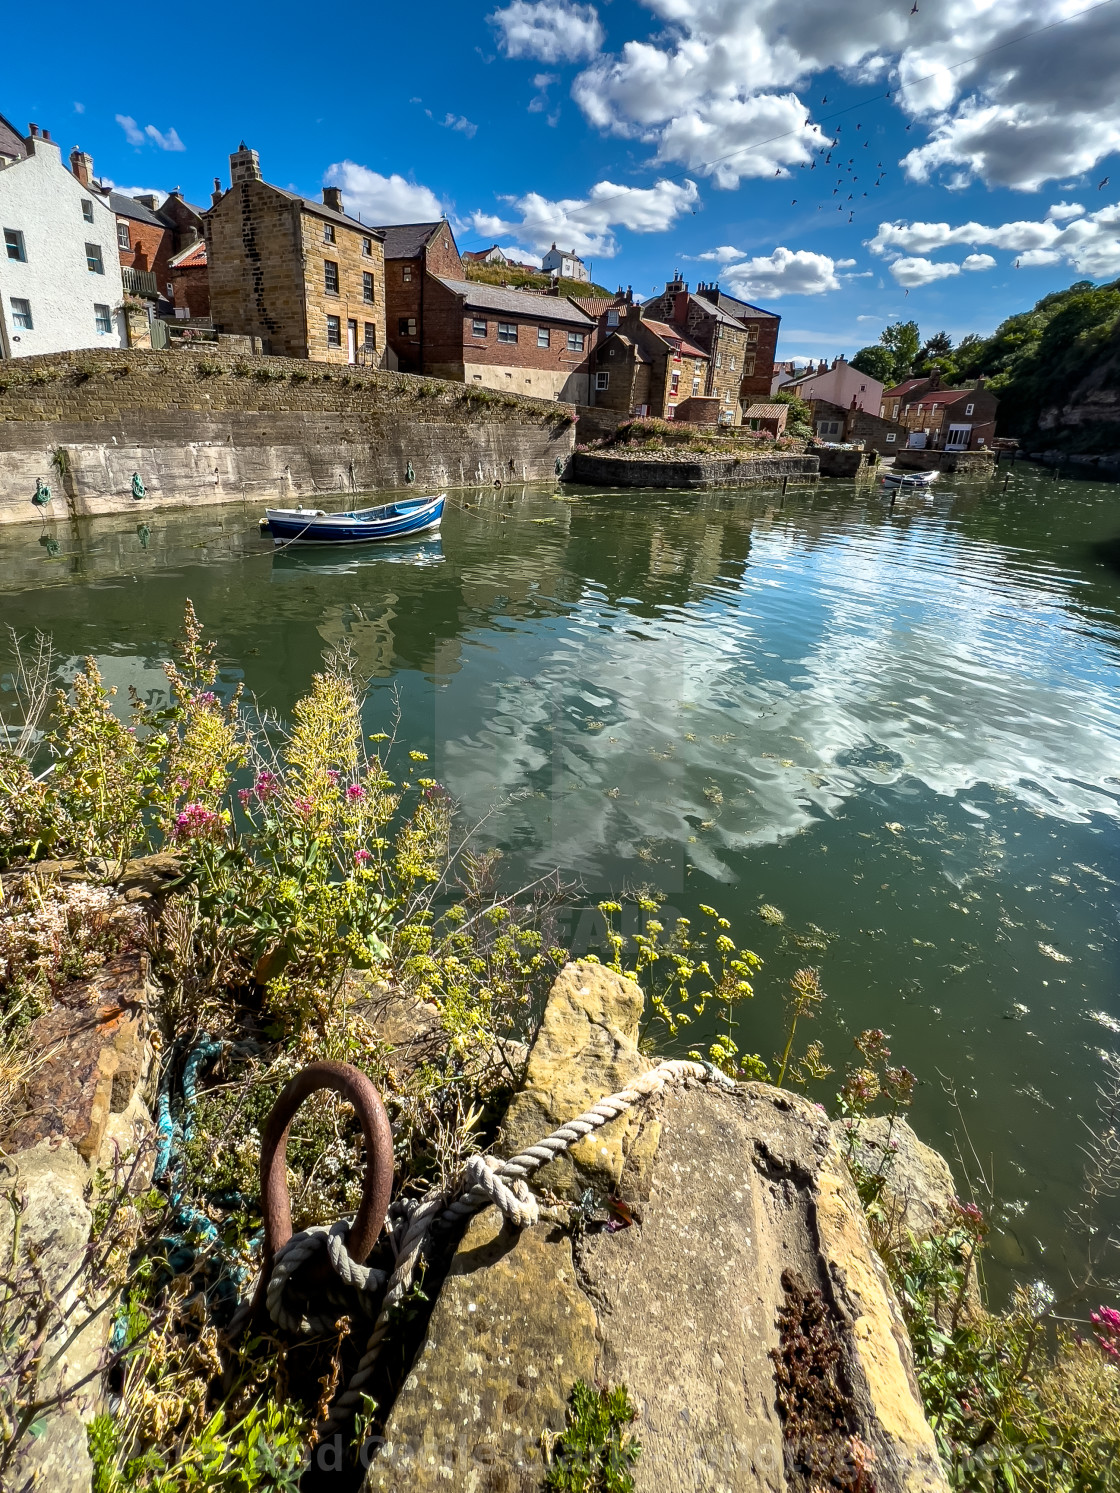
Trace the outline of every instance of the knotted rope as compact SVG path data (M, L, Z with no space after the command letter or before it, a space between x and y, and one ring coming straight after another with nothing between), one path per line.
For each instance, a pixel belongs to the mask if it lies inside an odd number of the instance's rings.
M516 1228L535 1224L543 1214L525 1179L634 1106L673 1085L708 1082L734 1092L736 1083L710 1064L667 1059L632 1081L627 1087L598 1101L591 1109L562 1125L540 1141L508 1159L479 1155L470 1158L456 1182L423 1198L395 1203L388 1231L396 1261L363 1355L345 1391L337 1397L319 1430L321 1438L341 1425L358 1410L395 1312L405 1298L434 1233L460 1223L488 1204L495 1204ZM278 1250L264 1296L274 1322L291 1330L328 1330L333 1324L330 1318L290 1310L285 1304L286 1285L297 1269L326 1245L328 1259L338 1278L354 1285L365 1303L386 1278L386 1273L367 1268L351 1256L346 1246L350 1223L344 1220L331 1226L305 1230Z

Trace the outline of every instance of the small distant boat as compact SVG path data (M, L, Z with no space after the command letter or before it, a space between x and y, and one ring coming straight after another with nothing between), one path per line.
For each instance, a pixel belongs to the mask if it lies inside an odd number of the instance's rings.
M884 473L883 480L885 485L892 487L919 489L928 489L938 480L941 474L938 470L920 471L892 469Z
M333 513L303 508L267 510L260 529L271 534L277 546L294 543L323 545L353 544L410 537L439 528L447 494L401 501L361 510Z

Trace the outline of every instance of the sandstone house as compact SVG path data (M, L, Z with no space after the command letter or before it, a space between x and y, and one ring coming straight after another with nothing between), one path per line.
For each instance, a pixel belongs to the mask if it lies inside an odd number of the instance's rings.
M340 190L325 187L321 204L263 181L257 152L243 145L230 157L231 186L226 192L216 187L213 204L205 215L211 313L216 330L258 338L261 351L331 363L394 366L386 336L383 231L345 215Z

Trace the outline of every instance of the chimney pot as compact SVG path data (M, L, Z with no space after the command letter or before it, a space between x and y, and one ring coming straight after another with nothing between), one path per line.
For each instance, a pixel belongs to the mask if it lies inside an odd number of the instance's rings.
M30 135L34 138L38 138L39 130L37 124L33 122L29 124L29 129Z
M91 156L76 147L70 152L70 164L72 173L79 182L87 188L91 187L93 176L93 161Z
M49 141L51 139L49 130L44 128L42 132L42 139Z

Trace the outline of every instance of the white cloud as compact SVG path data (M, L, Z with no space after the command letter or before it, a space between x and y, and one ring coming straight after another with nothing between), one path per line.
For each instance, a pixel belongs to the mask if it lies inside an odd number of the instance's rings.
M1084 214L1085 210L1082 204L1061 202L1053 205L1047 210L1046 219L1056 221L1064 221Z
M1054 264L1064 261L1080 272L1098 278L1120 274L1120 204L1110 204L1093 213L1059 223L1050 211L1044 220L1022 220L991 226L972 221L953 226L946 222L882 223L869 246L874 253L886 256L913 254L924 255L935 249L956 246L985 246L1003 250L1017 257L1023 266ZM1081 210L1078 204L1059 204L1060 216L1065 218L1068 211Z
M1115 81L1120 72L1120 28L1110 7L1079 15L1084 0L942 0L915 13L895 0L655 0L640 0L654 18L649 34L628 39L615 54L596 57L573 84L573 95L589 120L603 130L652 143L659 161L676 160L729 188L743 176L768 175L805 159L812 140L811 109L801 101L809 79L831 69L864 86L874 79L891 87L895 105L929 132L904 160L911 177L921 180L945 173L956 186L974 178L1027 190L1085 170L1120 145L1120 117L1115 106ZM530 38L549 17L567 15L579 7L528 5L518 2L496 16L519 20L510 55L571 56L573 52L531 50Z
M908 289L929 284L941 279L957 275L961 272L961 265L951 262L935 263L924 257L904 257L895 260L890 269L892 275L898 283Z
M85 114L85 107L84 103L75 101L73 105L74 111L79 114Z
M161 206L167 195L164 190L152 187L134 186L119 186L110 182L111 189L125 196L135 199L141 196L155 196Z
M409 181L396 173L387 177L349 160L330 164L324 175L324 184L341 187L347 212L360 212L365 221L379 224L437 220L444 215L444 208L438 196L428 188Z
M128 143L138 147L147 144L145 133L137 126L135 119L130 116L118 114L115 117L116 121L123 129Z
M185 151L186 147L173 127L165 133L150 124L141 129L133 117L118 114L114 117L124 132L128 143L136 147L142 147L151 142L163 151L178 152Z
M680 256L683 260L702 262L714 262L724 265L735 260L740 260L746 257L746 252L728 245L724 245L694 256L684 255Z
M498 29L501 50L510 58L531 58L547 63L582 60L595 57L602 45L603 31L594 6L544 0L534 4L524 0L513 0L512 4L493 13L488 19Z
M481 236L492 239L506 234L517 236L543 252L555 242L582 255L614 256L618 247L612 228L618 226L640 233L663 231L671 227L679 215L694 208L700 197L694 181L679 183L661 179L651 188L622 187L605 180L596 184L585 199L550 200L537 193L501 199L510 202L518 216L512 219L477 211L470 216L471 227Z
M980 253L967 255L961 263L960 268L965 271L984 271L996 267L997 262L992 255Z
M184 152L186 148L174 128L169 129L166 133L160 131L154 126L150 124L145 127L145 133L151 141L157 145L159 149L171 152Z
M803 250L793 251L781 246L774 249L770 255L755 257L728 267L721 278L732 294L762 298L776 299L784 295L815 295L839 289L840 285L836 272L838 267L851 265L854 261L849 260L837 261L825 255Z
M465 134L468 139L472 139L477 132L478 126L465 117L447 113L442 121L442 126Z

